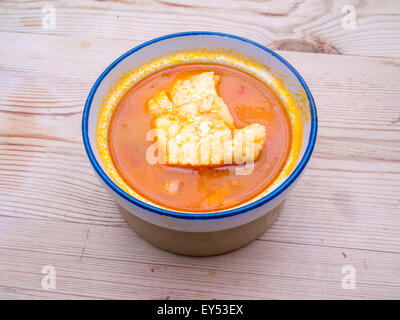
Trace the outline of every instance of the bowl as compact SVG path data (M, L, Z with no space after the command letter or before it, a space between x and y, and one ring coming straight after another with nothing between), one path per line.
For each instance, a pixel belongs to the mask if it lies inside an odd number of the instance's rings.
M98 178L115 201L122 215L139 236L158 247L179 254L195 256L205 256L221 254L237 249L249 243L261 235L273 222L281 211L283 202L302 174L311 156L317 136L317 113L313 98L305 82L298 72L282 57L270 49L248 39L228 34L198 31L173 34L157 38L144 43L128 51L107 67L94 84L88 96L83 113L82 122L82 132L84 145L91 164ZM203 213L181 212L167 209L153 204L145 199L136 197L123 190L109 175L101 158L96 143L96 130L98 118L103 105L113 88L132 72L156 59L181 52L217 52L239 57L251 62L266 74L273 75L274 83L268 83L272 87L278 83L282 83L287 90L282 99L290 98L297 105L301 122L301 138L297 157L286 173L261 195L249 202L227 210Z

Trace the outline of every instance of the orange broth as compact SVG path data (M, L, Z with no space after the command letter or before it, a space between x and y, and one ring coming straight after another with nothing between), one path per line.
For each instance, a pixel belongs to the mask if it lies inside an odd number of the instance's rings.
M136 84L124 95L116 107L110 122L108 136L108 144L112 160L121 178L136 192L154 203L170 209L188 212L207 212L231 208L252 199L263 191L275 180L285 164L290 150L291 128L287 113L282 102L269 87L254 77L235 68L214 64L184 64L167 68L154 73ZM181 167L162 164L149 164L146 159L146 151L153 142L146 140L146 134L152 127L153 117L146 112L147 101L162 89L167 89L177 78L206 71L213 71L221 77L217 87L218 93L225 101L234 119L236 127L241 128L256 122L266 127L266 141L258 159L255 161L252 173L247 175L237 175L235 170L239 165L226 165L215 167ZM177 181L181 184L177 193L173 195L165 189L165 184Z

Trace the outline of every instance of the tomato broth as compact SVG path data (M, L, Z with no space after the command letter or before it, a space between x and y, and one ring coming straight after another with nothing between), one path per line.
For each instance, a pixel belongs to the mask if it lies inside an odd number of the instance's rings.
M118 173L131 189L152 202L168 209L189 212L209 212L231 208L250 200L262 192L275 180L285 164L291 147L291 126L285 107L282 102L268 86L254 77L238 69L227 66L214 64L184 64L166 68L150 75L133 86L122 98L116 107L111 119L108 131L108 146L113 163ZM170 87L178 78L211 70L220 77L217 87L218 95L223 98L234 120L236 127L241 128L256 123L266 126L266 140L258 158L254 163L254 168L250 174L238 175L236 170L240 165L208 166L204 167L174 166L160 163L150 164L146 159L147 150L153 142L146 140L146 135L152 127L153 117L146 112L147 101L161 90ZM167 191L166 186L177 182L179 186L175 194Z

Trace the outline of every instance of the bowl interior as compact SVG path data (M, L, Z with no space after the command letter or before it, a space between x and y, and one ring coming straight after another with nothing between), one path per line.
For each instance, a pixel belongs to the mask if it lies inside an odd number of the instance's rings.
M224 53L252 61L281 82L288 91L297 106L302 125L302 135L299 148L299 154L286 176L280 179L267 191L251 201L253 203L263 199L268 194L280 188L296 170L302 170L309 158L315 141L316 129L316 118L315 109L311 95L303 80L290 64L274 52L251 41L233 36L222 34L195 32L167 36L150 41L131 50L119 58L104 71L93 87L88 99L84 113L83 134L87 139L86 147L89 154L101 169L105 175L107 171L96 146L96 129L100 111L109 94L122 79L132 72L158 58L182 52L202 52L207 51ZM247 204L243 204L237 207L242 207ZM138 199L146 202L146 200Z

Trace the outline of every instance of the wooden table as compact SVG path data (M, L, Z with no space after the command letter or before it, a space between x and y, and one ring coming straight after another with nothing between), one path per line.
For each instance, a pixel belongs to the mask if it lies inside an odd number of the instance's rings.
M142 0L108 1L71 0L67 1L0 1L0 298L189 299L270 299L293 298L339 299L400 298L400 1L395 1L273 1L154 1ZM100 185L89 164L81 140L81 114L86 97L94 81L109 63L129 49L144 41L164 34L190 30L207 30L231 33L246 37L275 49L298 69L309 85L317 104L319 116L319 133L316 148L307 170L286 202L283 212L271 229L247 247L226 255L206 258L190 258L164 252L143 241L127 226L110 197ZM48 265L56 269L56 288L41 285L49 279L41 270ZM355 271L355 289L342 284L343 278L352 276ZM41 8L47 4L54 6L56 26L51 21L52 7Z

